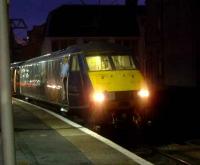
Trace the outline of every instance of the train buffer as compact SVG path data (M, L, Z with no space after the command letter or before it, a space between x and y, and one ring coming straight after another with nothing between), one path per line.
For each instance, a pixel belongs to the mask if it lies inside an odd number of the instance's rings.
M125 149L93 132L81 126L69 121L67 124L68 119L65 118L42 108L37 107L14 98L13 99L14 125L15 140L16 162L17 165L27 165L31 164L36 165L71 165L82 164L86 165L95 164L102 165L109 164L129 164L133 165L138 164L145 164L149 165L151 163L141 158ZM0 164L2 164L2 153L0 150ZM0 137L1 139L1 132Z

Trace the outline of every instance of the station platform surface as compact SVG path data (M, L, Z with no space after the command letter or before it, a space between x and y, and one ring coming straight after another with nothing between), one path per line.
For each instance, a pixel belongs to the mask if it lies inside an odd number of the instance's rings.
M13 98L14 126L15 141L16 161L16 165L86 165L94 164L101 165L133 165L140 164L147 165L151 163L143 159L105 138L97 134L82 126L72 122L65 118L43 108L39 108L28 103ZM2 157L2 149L0 152L0 164L3 164ZM1 133L0 134L0 146L2 146L2 142Z

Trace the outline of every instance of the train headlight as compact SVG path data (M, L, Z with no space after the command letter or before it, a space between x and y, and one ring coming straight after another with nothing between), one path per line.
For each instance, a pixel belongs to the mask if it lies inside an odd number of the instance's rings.
M94 92L92 96L93 100L94 101L100 103L101 103L105 100L105 96L103 92Z
M150 94L148 89L142 89L138 91L138 95L142 98L148 98Z

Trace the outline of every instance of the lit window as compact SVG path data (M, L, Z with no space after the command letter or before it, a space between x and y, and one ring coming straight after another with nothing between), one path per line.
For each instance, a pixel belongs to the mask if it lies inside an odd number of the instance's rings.
M106 70L111 70L111 67L110 62L108 56L89 56L87 57L86 58L86 62L87 60L88 67L90 71Z
M128 56L115 55L117 56L112 56L112 59L116 69L118 70L123 69L136 69L135 65L133 61L132 57L127 55Z

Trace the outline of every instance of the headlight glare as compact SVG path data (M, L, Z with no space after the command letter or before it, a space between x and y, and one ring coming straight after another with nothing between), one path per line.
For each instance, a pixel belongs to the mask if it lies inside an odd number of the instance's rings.
M138 95L142 98L148 98L150 94L149 92L150 91L146 89L142 89L138 91Z
M103 92L94 92L92 97L95 102L101 103L105 100L105 96Z

